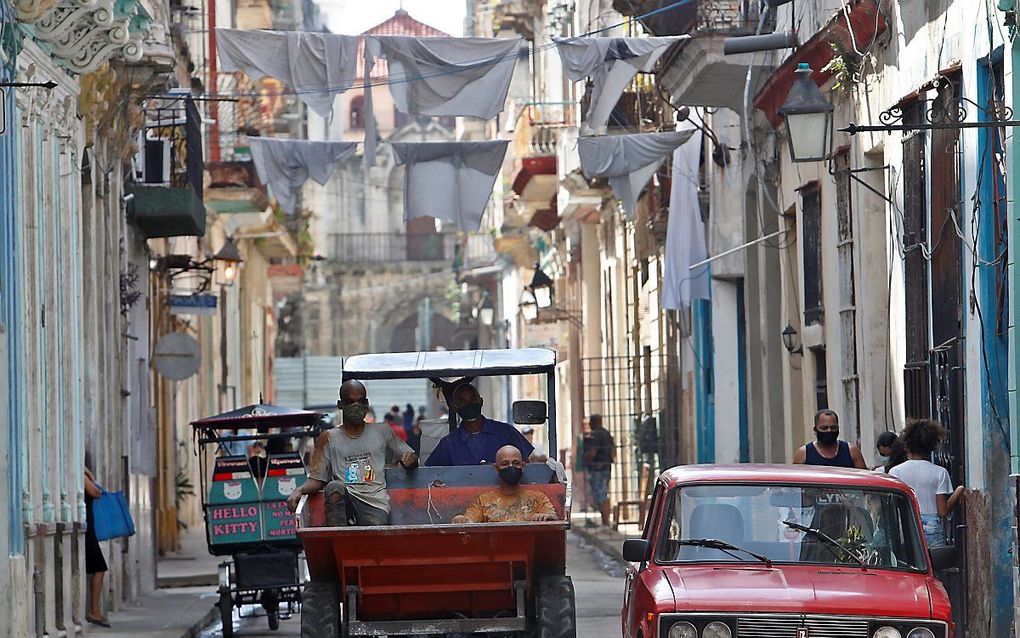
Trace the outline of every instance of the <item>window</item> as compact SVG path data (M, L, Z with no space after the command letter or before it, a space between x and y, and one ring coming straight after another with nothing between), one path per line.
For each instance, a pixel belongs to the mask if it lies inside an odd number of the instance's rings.
M349 128L353 130L360 130L365 128L364 111L364 95L357 95L351 99L349 110Z
M811 351L814 360L815 374L815 382L816 410L828 409L827 377L826 352L824 348L812 348Z
M668 499L669 507L656 553L658 562L756 563L760 560L746 552L752 552L778 563L796 563L856 565L863 561L872 568L922 571L926 569L926 560L911 503L905 495L896 491L819 485L794 485L713 484L686 486L674 489ZM697 541L714 538L740 549L697 546ZM793 526L817 530L831 539L797 529Z
M803 260L804 312L805 325L820 323L823 315L822 286L821 227L820 190L816 181L801 189L802 205Z

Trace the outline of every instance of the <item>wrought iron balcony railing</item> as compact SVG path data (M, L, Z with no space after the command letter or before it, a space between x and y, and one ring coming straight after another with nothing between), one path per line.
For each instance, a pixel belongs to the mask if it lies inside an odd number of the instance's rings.
M411 234L407 233L337 233L331 235L332 259L335 263L383 263L453 261L458 236L451 233Z

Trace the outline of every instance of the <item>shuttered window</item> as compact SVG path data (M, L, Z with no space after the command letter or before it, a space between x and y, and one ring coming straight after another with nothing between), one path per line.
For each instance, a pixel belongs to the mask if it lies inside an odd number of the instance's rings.
M820 323L823 315L822 291L821 220L821 207L820 190L816 181L801 189L802 205L803 261L804 315L806 325Z

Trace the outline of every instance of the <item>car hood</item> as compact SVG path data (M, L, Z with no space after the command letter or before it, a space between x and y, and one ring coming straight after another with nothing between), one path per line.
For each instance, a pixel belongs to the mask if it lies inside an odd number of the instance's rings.
M771 569L755 566L716 566L669 567L663 571L673 590L677 611L752 611L766 613L835 613L853 615L930 618L931 610L926 574L920 574L824 566L777 566Z

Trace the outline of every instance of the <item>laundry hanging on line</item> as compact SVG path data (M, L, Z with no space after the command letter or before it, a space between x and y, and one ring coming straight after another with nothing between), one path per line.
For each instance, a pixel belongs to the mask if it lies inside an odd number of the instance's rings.
M708 258L704 226L698 194L699 184L699 173L702 145L702 133L690 122L683 122L680 129L693 131L691 137L673 151L673 161L669 210L665 247L662 303L665 310L679 310L690 307L692 299L710 299L710 272L707 263L692 270L690 266Z
M640 192L668 155L692 136L692 130L683 131L620 135L579 137L578 150L582 171L587 178L607 177L615 196L623 205L628 217L633 217Z
M510 84L523 42L520 38L510 39L454 37L365 36L365 76L369 77L376 60L382 58L387 60L391 77L397 79L388 83L393 102L399 110L412 115L429 116L458 116L491 119L503 110ZM372 91L365 90L366 129L365 157L367 164L374 165L377 134L372 103Z
M580 81L587 77L592 77L592 93L585 123L580 131L582 135L605 134L612 111L636 73L651 71L658 60L673 44L690 37L686 36L639 38L632 37L618 38L602 37L554 38L567 76L573 81Z
M283 210L293 215L299 189L310 178L321 185L325 184L334 171L336 163L353 156L357 147L357 142L312 141L250 137L248 141L257 173L262 181L267 184Z
M461 231L469 232L478 230L508 146L509 141L479 141L475 142L443 142L391 143L397 164L405 165L405 220L422 216L431 216L456 225Z
M298 98L307 104L309 108L324 118L330 117L335 96L353 86L357 71L358 37L315 32L251 30L217 28L216 33L221 70L227 72L243 71L256 80L270 76L295 89Z

